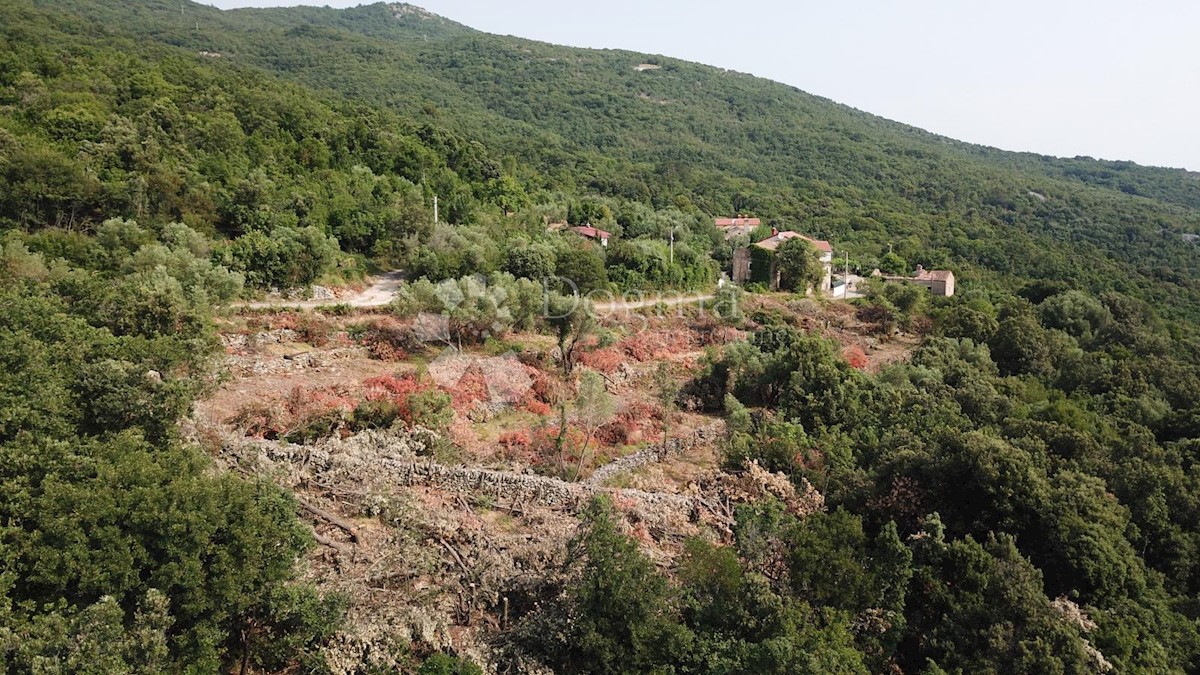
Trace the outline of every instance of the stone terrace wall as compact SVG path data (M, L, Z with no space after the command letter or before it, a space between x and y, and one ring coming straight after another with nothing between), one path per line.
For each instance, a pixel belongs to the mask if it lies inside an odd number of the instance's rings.
M601 486L613 477L633 470L644 465L658 463L698 446L709 444L722 437L724 430L724 423L715 423L695 430L691 436L680 438L672 438L611 462L597 469L584 483L589 486Z
M689 496L629 489L605 489L544 476L506 472L460 466L448 466L433 462L407 462L385 458L381 464L390 469L392 481L401 486L425 486L454 492L490 496L500 501L524 505L568 509L576 508L592 495L599 493L613 493L648 507L665 508L689 513L695 508L694 499Z

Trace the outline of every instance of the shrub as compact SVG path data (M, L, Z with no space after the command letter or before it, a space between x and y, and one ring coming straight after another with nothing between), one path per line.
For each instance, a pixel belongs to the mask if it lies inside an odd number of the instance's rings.
M396 407L396 416L407 424L439 429L447 427L453 419L453 412L450 395L437 390L431 383L421 382L413 375L396 376L386 375L368 379L364 383L367 402L374 403L386 402ZM379 424L390 413L387 405L380 405L374 408L363 409L364 420L373 420Z
M526 395L518 405L518 408L539 416L545 416L550 414L552 409L549 404L537 398L532 391Z
M532 374L533 380L532 386L530 391L537 401L548 404L552 403L556 400L558 390L560 383L541 372L538 371Z
M330 334L333 329L333 325L321 315L314 313L301 313L298 318L295 330L302 341L314 347L322 347L328 344Z
M503 335L513 329L528 329L533 327L541 310L541 287L537 283L524 279L516 279L508 273L495 273L487 277L476 275L444 280L437 284L425 279L401 286L391 307L397 316L410 317L422 312L437 314L445 318L447 335L440 337L462 344L472 344Z
M605 374L615 373L626 359L625 354L619 349L610 347L580 352L577 357L578 363Z
M463 414L472 409L477 403L490 400L487 380L478 366L472 364L449 391L454 409Z
M549 244L541 242L535 242L527 245L510 249L504 269L516 277L539 281L554 274L556 261L556 254L553 248Z
M454 413L449 394L433 389L412 393L408 399L410 416L407 421L411 424L433 429L446 429L453 420Z
M443 653L437 653L425 660L417 671L417 675L483 675L483 670L476 664L465 658L455 658Z
M419 348L420 344L410 328L403 326L393 319L384 319L372 323L369 327L360 328L361 334L360 341L368 350L374 358L384 361L400 361L406 358L408 352L415 348Z
M717 291L711 305L712 312L717 317L731 323L740 321L743 317L741 309L744 293L742 289L732 284L727 284Z
M340 254L337 240L327 236L315 227L297 228L282 225L272 230L269 235L261 231L251 231L235 239L218 252L218 260L228 268L242 271L248 284L262 288L270 287L287 288L307 285L333 269Z
M342 426L345 420L345 411L339 408L330 410L312 415L302 420L284 435L284 440L290 443L299 444L307 444L332 435L336 430Z
M852 345L845 348L842 353L843 357L851 367L860 370L866 369L869 364L869 360L862 348L857 345Z
M377 400L363 400L353 411L347 422L348 427L353 431L357 432L367 429L381 429L391 427L400 416L400 407L393 401L385 399Z
M366 390L366 398L371 401L389 398L397 402L406 400L408 395L424 388L415 375L406 374L404 375L385 375L367 379L363 383Z
M531 436L529 430L515 430L501 434L496 442L507 452L515 452L527 450L530 446L531 442Z
M243 406L232 416L225 421L242 430L245 435L254 438L274 439L278 438L287 431L286 412L279 404L272 402L254 402Z
M642 440L640 432L636 424L631 424L628 420L618 419L601 426L596 430L595 437L600 444L611 446L620 446L629 445Z
M622 341L619 346L631 357L640 362L662 358L681 352L687 351L691 348L689 335L685 332L657 332L641 332Z

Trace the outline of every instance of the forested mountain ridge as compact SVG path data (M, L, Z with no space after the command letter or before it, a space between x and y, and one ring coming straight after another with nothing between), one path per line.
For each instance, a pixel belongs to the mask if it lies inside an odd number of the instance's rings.
M435 675L553 670L565 673L1200 672L1200 273L1192 240L1200 230L1195 174L1117 162L1050 158L959 143L750 76L642 53L574 49L481 33L406 5L230 11L157 0L11 0L0 4L0 672L414 672ZM588 291L711 291L739 240L724 241L711 217L739 212L831 239L862 271L948 265L963 280L955 297L934 297L916 285L866 280L852 303L725 285L711 302L600 320L546 281L555 274ZM228 306L247 292L344 283L382 265L407 276L388 308L327 307L293 312ZM795 292L817 271L804 244L777 258ZM611 230L607 246L546 226L563 221ZM486 375L511 374L498 398ZM505 486L527 485L537 499L507 494Z
M774 82L665 57L612 50L575 49L473 31L407 5L369 5L345 11L322 8L219 10L200 5L147 2L111 4L77 0L69 4L42 3L45 12L66 11L91 19L83 29L93 35L150 37L161 43L212 56L221 68L252 67L360 102L371 103L480 141L530 193L592 194L705 215L751 212L833 240L867 264L891 248L912 263L1000 273L1006 279L1037 277L1102 290L1133 292L1191 314L1200 303L1200 265L1186 236L1200 230L1200 182L1193 173L1081 158L1057 159L966 144L864 113ZM644 61L660 69L635 70Z

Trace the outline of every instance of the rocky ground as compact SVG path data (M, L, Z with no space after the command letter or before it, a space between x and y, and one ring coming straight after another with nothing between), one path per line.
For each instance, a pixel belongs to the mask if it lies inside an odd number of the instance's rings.
M293 492L319 544L306 560L306 574L327 590L340 593L350 601L348 623L325 654L333 672L350 672L365 662L389 669L402 666L411 650L452 650L484 664L493 663L494 635L528 607L563 567L566 544L578 527L577 513L594 494L608 494L624 520L624 526L655 561L667 566L690 536L729 541L735 504L771 494L801 515L823 508L823 497L807 483L800 486L755 467L734 476L718 468L724 421L696 413L663 410L653 393L655 372L665 363L678 384L689 378L709 350L741 337L741 332L680 315L647 319L630 332L613 323L605 326L607 344L592 343L580 367L599 370L618 405L613 421L599 433L578 477L562 468L538 441L558 422L551 385L559 379L545 336L509 336L507 343L522 347L515 361L528 375L532 393L524 399L498 402L477 396L462 381L447 389L453 399L453 420L441 431L401 426L350 433L338 423L382 381L429 376L438 359L436 348L406 352L403 339L382 340L404 332L391 316L366 311L339 317L292 311L231 315L221 322L228 377L196 410L189 431L214 452L226 469L264 477ZM873 343L848 311L764 301L757 311L790 311L798 324L832 336L870 356L866 368L904 356L903 345ZM332 411L334 422L324 437L289 443L289 432Z

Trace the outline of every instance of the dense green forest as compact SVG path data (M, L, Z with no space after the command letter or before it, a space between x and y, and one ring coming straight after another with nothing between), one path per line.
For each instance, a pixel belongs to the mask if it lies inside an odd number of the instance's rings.
M287 493L250 477L214 471L210 457L181 441L176 425L214 384L214 307L263 290L356 279L379 267L404 268L415 280L404 300L433 302L435 282L483 274L533 308L542 277L566 276L582 290L710 289L731 253L711 219L743 212L830 240L860 268L952 267L963 281L959 297L934 302L913 286L877 285L857 308L887 336L897 329L925 336L911 360L869 375L852 368L833 347L769 313L725 319L753 336L711 356L680 397L728 422L724 461L731 472L756 464L823 491L829 509L803 519L770 499L741 509L730 548L694 540L666 578L614 524L610 504L593 504L561 578L498 642L567 673L1015 672L1195 672L1200 669L1200 405L1200 266L1193 241L1200 232L1200 181L1194 173L1082 158L1059 159L968 145L863 113L777 83L656 55L576 49L481 33L406 5L223 11L184 1L8 0L0 8L0 669L22 672L216 671L239 662L252 669L321 671L318 648L338 627L341 600L297 579L295 564L312 543ZM615 235L607 248L546 230L554 222L599 225ZM466 663L437 656L425 672L472 672ZM1062 606L1079 607L1084 620L1064 621Z
M1033 277L1069 281L1095 292L1111 290L1137 294L1187 313L1196 305L1196 263L1192 244L1181 235L1199 232L1200 183L1193 174L1085 159L1061 160L967 145L859 112L777 83L660 56L609 50L581 50L477 32L402 5L369 5L350 10L321 9L220 11L203 6L140 2L136 11L83 0L72 3L72 12L87 18L85 33L111 38L148 35L187 54L216 53L231 67L257 67L288 80L383 108L479 141L528 192L590 194L693 214L753 213L833 241L869 264L891 246L907 261L935 268L951 262L982 275L999 274L1005 281ZM662 66L659 70L634 71L644 61Z
M13 2L5 22L12 59L34 59L41 67L6 66L9 80L27 71L25 98L45 90L44 112L71 119L89 109L96 132L125 100L113 100L122 70L199 93L199 84L228 77L236 92L219 101L191 102L217 126L238 119L242 134L211 131L228 144L247 139L246 159L228 164L174 156L209 192L193 196L211 204L173 205L176 210L209 209L196 216L225 229L241 227L225 192L274 197L271 209L287 212L295 199L314 204L302 220L319 223L352 247L368 251L375 243L363 228L395 236L437 192L451 223L481 222L488 211L518 212L531 203L549 206L556 219L578 198L603 200L611 227L644 221L646 207L697 228L709 215L748 212L835 242L868 268L890 248L911 264L939 267L952 263L964 273L1015 287L1025 278L1056 279L1096 293L1112 290L1147 298L1174 316L1195 311L1197 267L1190 235L1200 231L1200 183L1194 174L1117 162L1050 158L971 146L871 116L763 79L652 55L567 48L481 33L405 5L370 5L348 10L314 9L221 11L201 5L152 2L117 4L76 0L69 4ZM323 209L362 201L368 188L380 200L404 204L364 225ZM361 165L386 182L402 177L406 184L368 187L362 177L306 186L327 165L337 173ZM316 96L276 84L280 80L316 88ZM331 152L305 152L322 140ZM635 71L642 62L659 64L659 70ZM156 99L150 86L134 92ZM242 186L221 185L234 174ZM664 235L662 223L644 234ZM70 68L57 55L71 53Z

